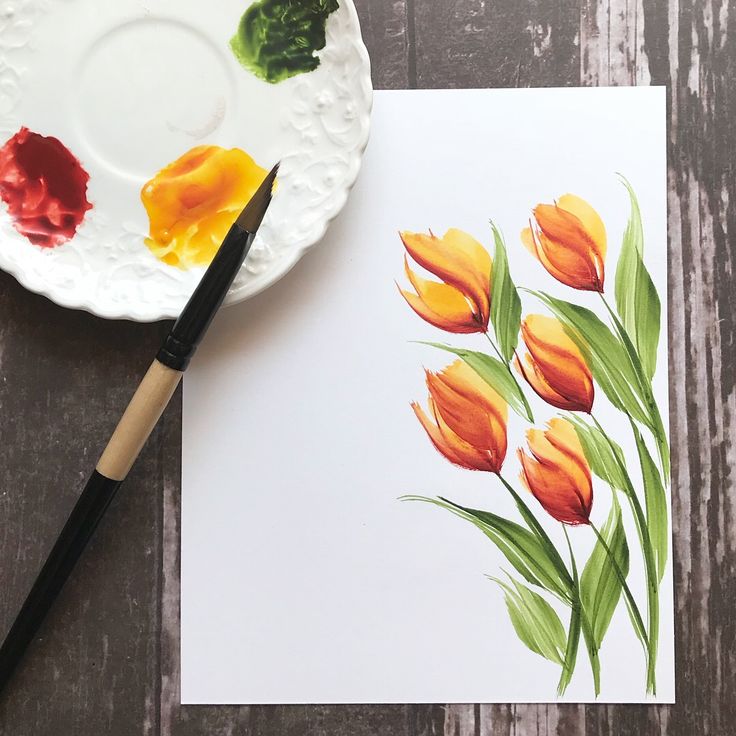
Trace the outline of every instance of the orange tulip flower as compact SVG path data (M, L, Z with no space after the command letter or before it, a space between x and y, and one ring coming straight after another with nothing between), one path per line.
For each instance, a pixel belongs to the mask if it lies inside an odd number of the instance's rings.
M507 448L507 404L473 369L459 359L439 373L426 372L426 381L429 392L429 417L415 401L411 407L437 450L453 463L464 468L499 473L505 457Z
M441 329L454 333L487 332L490 313L490 285L492 262L490 255L480 243L468 234L458 229L449 229L442 239L430 234L402 232L400 236L407 252L415 262L442 280L442 283L424 279L412 271L405 256L405 272L416 293L400 289L401 293L414 311L427 322Z
M588 524L593 500L591 472L574 427L566 420L555 418L550 421L546 431L533 429L526 432L531 456L519 448L518 455L522 465L521 480L550 515L558 521L571 525Z
M584 200L572 194L565 194L554 204L539 204L533 211L534 221L521 233L522 241L527 248L544 266L551 275L561 282L576 289L603 292L604 282L604 265L607 247L605 226L597 212Z
M516 358L516 366L525 379L539 396L553 406L564 410L590 412L594 401L594 387L591 372L581 352L571 338L566 334L560 321L551 317L540 315L529 315L522 321L521 334L529 352L522 359Z

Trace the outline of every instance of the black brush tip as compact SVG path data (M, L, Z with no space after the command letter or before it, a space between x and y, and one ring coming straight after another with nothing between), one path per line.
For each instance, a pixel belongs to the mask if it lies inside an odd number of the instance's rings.
M239 227L248 232L254 234L257 232L264 218L272 198L273 187L279 170L278 162L266 176L238 218L236 223Z

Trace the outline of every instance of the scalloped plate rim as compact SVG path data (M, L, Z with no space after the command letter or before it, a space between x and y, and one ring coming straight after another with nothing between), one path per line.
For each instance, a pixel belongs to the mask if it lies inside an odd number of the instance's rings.
M272 268L240 287L229 292L223 306L233 306L261 293L288 274L309 250L320 243L331 223L343 209L362 167L363 157L370 138L370 121L373 104L373 92L370 57L362 37L358 13L353 0L339 0L349 13L357 34L352 40L363 68L359 75L359 83L366 107L359 118L362 131L361 141L351 150L350 169L342 189L333 193L334 203L311 242L271 261ZM79 294L74 298L69 298L75 292L59 288L47 282L39 283L34 277L34 272L30 269L23 268L23 262L4 262L0 256L0 269L11 276L28 291L44 297L64 308L82 311L107 320L125 320L143 323L150 323L178 318L179 312L149 304L131 305L124 309L109 308Z

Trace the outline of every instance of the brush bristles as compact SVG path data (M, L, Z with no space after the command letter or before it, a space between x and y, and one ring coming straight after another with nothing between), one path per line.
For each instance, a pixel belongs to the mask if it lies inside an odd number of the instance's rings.
M238 226L244 230L251 233L256 233L260 226L271 201L273 188L279 168L278 162L265 178L244 209L236 221Z

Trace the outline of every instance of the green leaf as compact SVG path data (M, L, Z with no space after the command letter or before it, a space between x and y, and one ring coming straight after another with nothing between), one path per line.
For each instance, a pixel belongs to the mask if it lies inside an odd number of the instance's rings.
M532 292L549 308L562 323L567 333L582 352L595 380L614 406L630 415L651 429L652 422L636 371L622 342L600 319L595 313L588 309L540 292Z
M656 369L657 353L661 322L661 303L654 284L644 263L644 241L642 221L637 198L630 184L625 178L620 177L630 196L631 204L631 215L623 239L621 254L618 261L615 280L615 295L617 308L623 324L633 343L641 362L646 377L651 382Z
M563 580L546 550L535 535L520 525L490 512L464 507L442 498L435 499L421 496L406 496L401 500L419 501L431 504L447 510L459 517L472 523L492 541L518 573L529 583L550 591L567 603L570 599L572 580Z
M563 659L563 664L557 690L559 696L563 695L570 683L576 666L583 615L582 604L580 596L580 584L577 565L567 531L566 527L563 527L571 560L573 585L572 589L571 612L567 637L566 648Z
M640 432L632 426L636 442L642 473L644 488L647 526L655 558L658 578L658 583L662 580L668 556L669 546L669 526L666 494L660 475Z
M531 409L523 392L506 365L499 360L484 353L451 347L443 344L431 342L423 342L423 344L440 349L458 356L463 360L489 385L501 396L516 413L528 422L534 421Z
M581 599L591 625L593 638L596 648L600 647L622 593L622 583L611 558L599 540L596 544L584 569L580 579ZM609 516L601 531L601 535L617 563L621 574L626 578L629 568L629 551L619 503L614 495Z
M491 223L495 244L495 250L493 259L490 314L500 351L507 362L511 360L518 343L518 339L521 321L521 301L510 275L507 254L503 238L495 224Z
M566 634L558 615L549 603L540 595L510 577L511 586L498 578L488 577L500 586L504 593L505 601L511 622L520 640L533 652L559 665L563 664L566 645Z
M620 446L614 442L608 440L598 427L589 424L579 416L569 413L566 418L574 427L582 446L587 461L593 473L614 488L623 491L627 488L626 480L620 467L625 465L625 460L623 452Z
M584 611L581 620L582 630L583 636L590 662L593 679L595 697L597 698L600 694L600 660L597 646L593 640L592 629L587 619L587 616Z
M630 361L630 365L638 379L639 392L648 412L649 420L646 424L651 431L657 445L657 449L664 478L669 479L670 461L669 445L666 431L653 393L651 381L647 378L638 353L620 319L604 299L603 301L615 325L620 340L625 349Z

